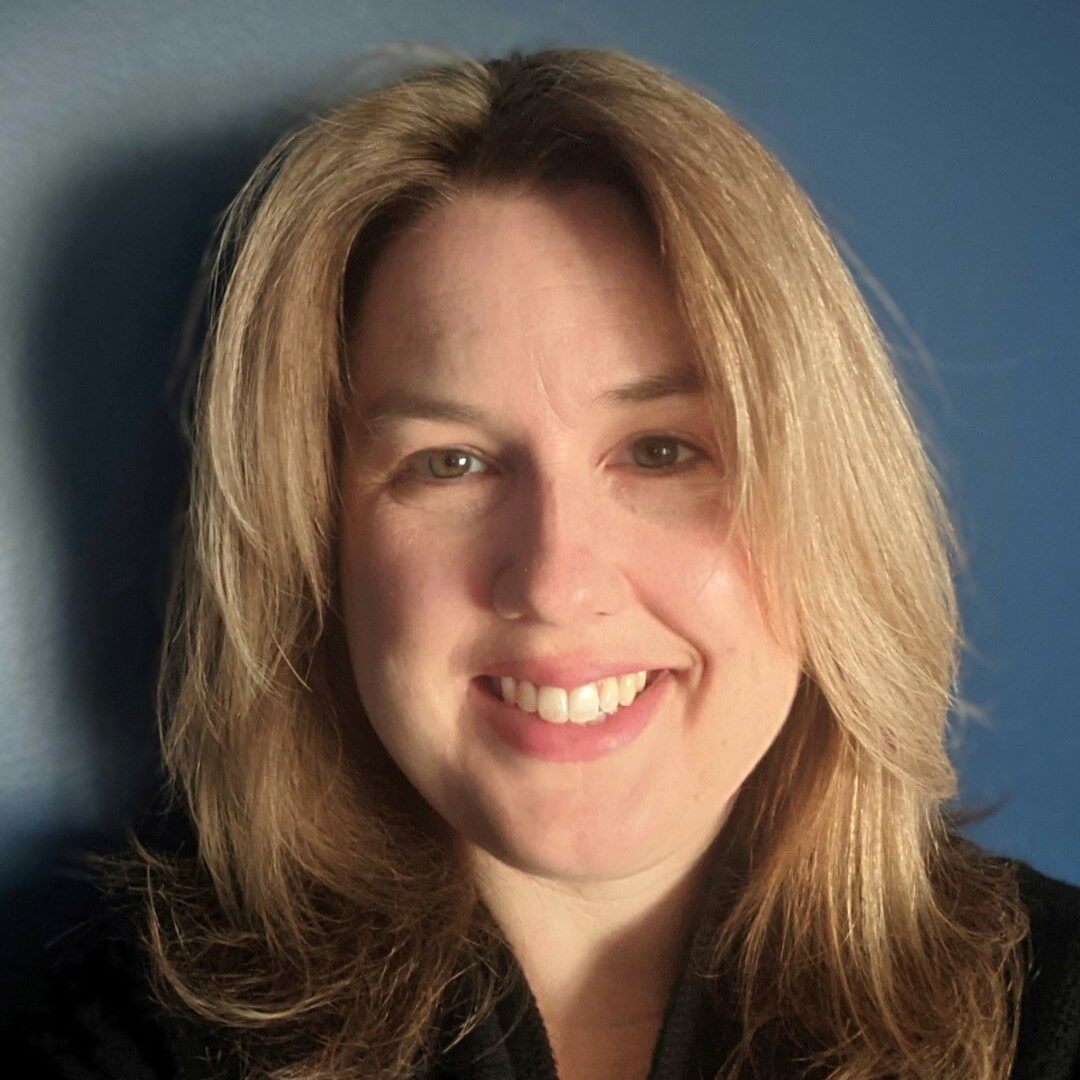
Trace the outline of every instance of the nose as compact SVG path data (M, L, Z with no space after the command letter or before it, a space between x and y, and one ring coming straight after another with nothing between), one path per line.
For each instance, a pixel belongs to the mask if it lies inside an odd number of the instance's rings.
M557 625L575 625L598 616L617 614L630 600L630 587L615 557L617 538L606 516L604 500L587 481L548 478L525 483L504 508L507 519L497 551L498 567L493 581L492 600L495 611L504 619L537 621Z

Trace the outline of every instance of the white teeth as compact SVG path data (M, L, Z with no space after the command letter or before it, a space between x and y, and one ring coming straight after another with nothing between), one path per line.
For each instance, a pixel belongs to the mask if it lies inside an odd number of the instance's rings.
M580 724L600 722L619 708L631 704L647 683L648 672L643 670L618 676L612 676L568 690L552 686L537 686L526 680L517 680L507 676L492 678L492 684L503 700L515 705L528 713L538 713L543 720L558 724L570 722Z
M510 696L504 695L504 699L516 702L517 706L527 712L534 713L538 710L538 696L536 686L524 680L517 686L516 698L511 694Z
M637 679L636 674L626 674L618 677L618 692L620 705L628 705L633 701L637 693Z
M569 720L568 697L567 691L560 688L542 686L537 689L537 705L539 714L543 720L556 723L564 723Z
M619 686L617 677L606 677L598 683L599 691L599 706L602 711L609 714L614 712L619 707Z
M596 719L599 713L599 695L596 683L590 683L569 692L569 718L576 723L584 723Z

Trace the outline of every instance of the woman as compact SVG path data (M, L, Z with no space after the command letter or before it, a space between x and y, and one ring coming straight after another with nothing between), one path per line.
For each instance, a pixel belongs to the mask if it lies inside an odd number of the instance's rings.
M282 1077L679 1077L990 1078L1078 1076L1080 891L973 847L942 806L957 790L944 742L961 640L950 560L958 551L937 482L874 323L810 203L778 163L723 111L655 68L616 52L558 50L431 69L359 98L280 143L229 214L214 272L219 285L197 398L192 495L161 690L164 756L198 852L137 851L146 901L129 908L146 950L99 931L63 968L37 1069L59 1075L216 1075L215 1069ZM144 970L159 1000L141 1002Z

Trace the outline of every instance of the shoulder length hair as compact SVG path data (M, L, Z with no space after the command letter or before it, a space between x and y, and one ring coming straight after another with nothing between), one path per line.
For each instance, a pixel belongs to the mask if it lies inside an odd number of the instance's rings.
M155 985L163 1003L227 1030L240 1053L274 1077L402 1079L433 1054L432 1030L450 988L473 986L459 1034L480 1021L501 992L492 950L500 937L441 829L371 734L344 657L335 585L336 476L348 390L345 348L351 311L380 248L426 209L474 186L541 187L588 181L614 184L635 201L650 226L702 372L731 498L731 525L745 536L767 616L779 627L793 614L806 660L796 699L778 738L740 790L722 834L737 886L702 963L734 992L743 1036L719 1075L733 1078L779 1035L796 1051L788 1070L852 1080L886 1077L1005 1080L1015 1051L1027 922L1012 867L963 840L945 804L958 790L945 739L962 645L952 570L961 553L937 478L876 325L811 202L775 158L721 108L662 70L616 51L553 49L484 62L466 59L428 68L355 98L281 140L227 212L212 269L212 312L195 395L191 490L160 681L159 717L171 793L194 823L199 852L189 858L134 848Z

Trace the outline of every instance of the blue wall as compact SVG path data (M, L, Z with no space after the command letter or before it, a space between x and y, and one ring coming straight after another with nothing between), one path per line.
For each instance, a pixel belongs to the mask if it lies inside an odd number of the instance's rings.
M169 422L165 386L184 306L211 223L279 129L355 76L356 57L392 42L419 41L485 52L555 43L615 45L648 58L699 84L754 130L793 171L847 247L922 410L971 561L961 589L970 642L962 690L989 720L959 727L955 753L966 801L1006 800L998 811L968 831L979 842L1080 883L1079 721L1072 703L1078 490L1072 416L1077 404L1080 141L1080 8L1065 2L712 2L401 0L368 3L225 0L8 3L0 6L0 726L0 864L15 907L35 912L29 932L45 932L61 913L29 903L67 846L113 837L155 784L149 689L170 499L182 476L183 455ZM358 78L378 77L380 64L369 60Z

